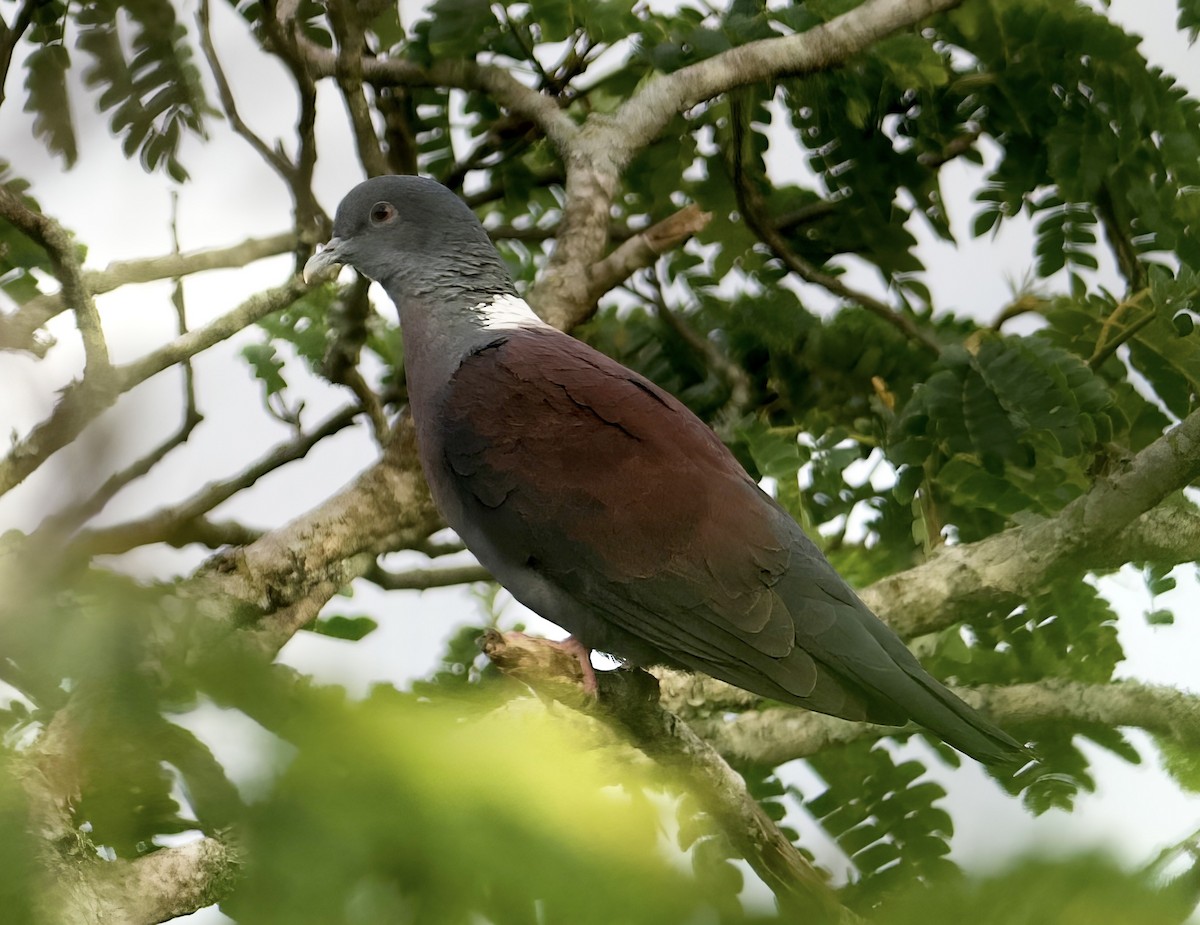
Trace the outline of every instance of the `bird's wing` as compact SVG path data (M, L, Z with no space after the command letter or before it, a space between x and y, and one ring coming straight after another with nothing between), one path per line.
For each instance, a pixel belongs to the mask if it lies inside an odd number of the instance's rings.
M505 552L513 568L531 568L609 621L651 645L669 661L703 671L750 690L850 718L902 723L905 712L855 683L855 669L898 670L870 634L857 625L865 609L789 517L757 487L714 433L672 396L603 355L558 332L519 331L468 357L454 375L439 425L447 465L459 487L477 501L474 526Z

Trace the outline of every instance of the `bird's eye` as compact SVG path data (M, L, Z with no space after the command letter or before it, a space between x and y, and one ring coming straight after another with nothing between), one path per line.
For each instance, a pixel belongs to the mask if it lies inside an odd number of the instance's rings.
M390 203L385 201L381 201L372 206L370 213L370 219L373 224L378 225L386 224L394 219L397 214L396 208Z

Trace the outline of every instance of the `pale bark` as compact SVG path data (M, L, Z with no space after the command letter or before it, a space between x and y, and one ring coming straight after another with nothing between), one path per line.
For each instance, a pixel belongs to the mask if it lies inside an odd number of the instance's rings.
M1096 685L1056 678L1033 683L972 689L954 689L956 693L999 725L1011 729L1032 721L1083 722L1142 729L1165 740L1192 747L1200 746L1200 697L1171 688L1124 681ZM709 715L696 717L685 704L677 707L699 735L729 760L773 766L815 754L831 746L896 733L896 728L855 723L790 707L749 710L729 719Z
M1090 490L1052 517L1034 520L973 544L944 546L924 564L881 580L862 592L863 599L901 635L910 637L930 632L997 608L1009 608L1035 595L1051 574L1061 575L1065 566L1081 575L1089 568L1112 564L1111 547L1121 545L1126 535L1130 544L1147 542L1156 518L1141 520L1142 516L1200 477L1200 412L1195 412L1127 462L1117 473L1098 479ZM1172 521L1187 520L1192 530L1179 532L1178 540L1194 549L1196 528L1193 518L1174 508ZM1154 531L1154 541L1160 543L1166 539L1161 529Z

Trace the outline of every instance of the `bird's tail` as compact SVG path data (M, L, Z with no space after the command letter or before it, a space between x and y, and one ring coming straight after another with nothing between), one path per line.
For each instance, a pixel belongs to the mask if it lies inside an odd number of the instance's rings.
M915 671L908 665L904 666L907 675L913 684L920 687L922 696L914 696L906 702L909 714L914 721L934 733L956 749L987 765L1016 767L1036 757L1033 751L988 720L930 675L918 664Z

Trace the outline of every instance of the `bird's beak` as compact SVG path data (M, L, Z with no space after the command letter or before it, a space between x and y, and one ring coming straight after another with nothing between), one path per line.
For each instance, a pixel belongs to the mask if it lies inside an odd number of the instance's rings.
M325 245L323 249L313 255L305 264L302 275L305 283L308 283L319 276L325 274L330 268L342 265L344 260L341 252L344 244L343 239L334 237Z

